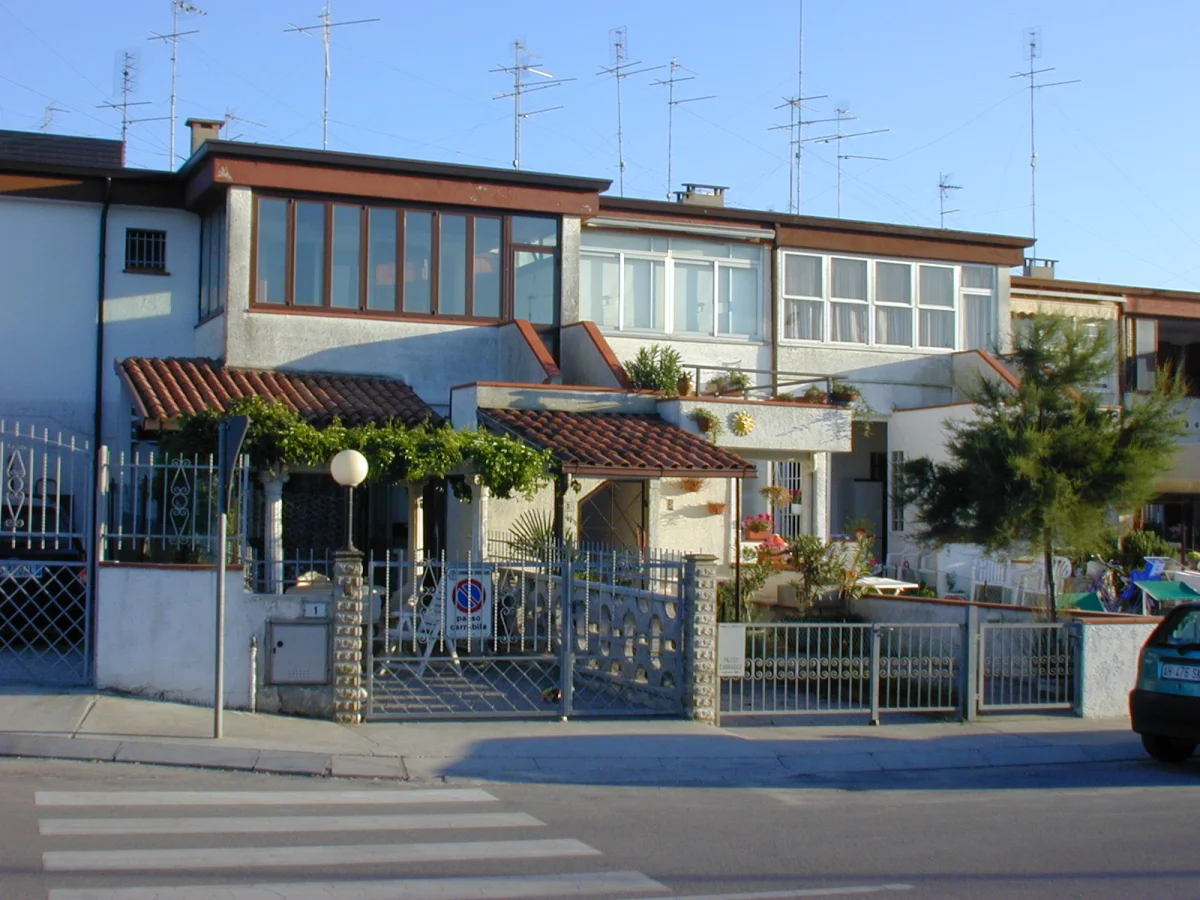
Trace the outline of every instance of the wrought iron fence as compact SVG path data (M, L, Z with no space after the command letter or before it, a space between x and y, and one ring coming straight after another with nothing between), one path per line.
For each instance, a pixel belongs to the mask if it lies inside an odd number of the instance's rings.
M248 592L258 594L272 594L285 593L298 588L309 588L322 583L333 584L335 555L333 550L297 549L286 551L283 560L270 560L258 558L252 546L245 546L243 550L242 562L245 576L245 588Z
M1076 669L1077 631L1071 623L1047 624L1036 623L992 624L981 625L979 643L979 710L1072 709L1076 698Z
M0 545L8 550L82 550L90 543L92 480L92 460L88 442L80 437L0 419L0 475L3 479L0 501Z
M215 457L175 455L136 451L102 456L102 488L106 505L102 524L101 545L102 559L151 562L204 563L217 559L219 471ZM241 561L249 494L249 464L243 457L234 469L232 500L229 514L227 559Z

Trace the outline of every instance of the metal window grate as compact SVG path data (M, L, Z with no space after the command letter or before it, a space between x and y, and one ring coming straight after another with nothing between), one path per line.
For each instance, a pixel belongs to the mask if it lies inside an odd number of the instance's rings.
M126 229L125 258L125 270L130 271L166 273L166 241L167 235L166 231L138 229Z

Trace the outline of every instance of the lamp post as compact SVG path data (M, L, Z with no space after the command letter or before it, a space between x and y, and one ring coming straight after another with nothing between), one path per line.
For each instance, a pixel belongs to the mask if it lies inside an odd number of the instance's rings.
M345 550L356 552L352 539L353 531L353 489L364 481L369 471L368 461L358 450L347 449L339 452L329 461L330 472L335 481L348 489L347 498L347 538Z

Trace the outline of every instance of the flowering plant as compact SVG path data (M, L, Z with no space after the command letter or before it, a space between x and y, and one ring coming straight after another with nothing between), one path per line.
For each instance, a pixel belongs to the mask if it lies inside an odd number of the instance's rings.
M761 533L770 532L773 527L773 519L770 513L764 513L754 516L747 516L743 522L743 526L748 533Z

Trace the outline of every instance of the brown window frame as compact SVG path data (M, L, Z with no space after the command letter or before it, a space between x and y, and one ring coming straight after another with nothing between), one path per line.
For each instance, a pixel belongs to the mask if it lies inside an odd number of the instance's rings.
M552 215L407 204L373 203L347 197L314 197L256 192L252 216L250 308L255 310L334 315L364 315L381 318L498 323L514 320L515 253L528 252L554 256L555 325L560 316L562 258L561 243L561 218ZM321 305L297 306L294 301L296 218L296 203L321 203L325 209L324 266ZM257 300L260 205L263 200L287 201L284 303L261 303ZM334 208L339 206L360 208L358 305L352 306L332 306ZM410 212L432 214L429 284L430 312L405 312L404 308L406 216ZM392 308L384 309L369 308L371 217L372 210L388 210L396 216L396 252ZM465 217L465 313L441 314L439 282L443 217L449 215ZM500 307L498 316L475 315L475 228L478 220L496 220L500 226ZM511 222L515 216L546 219L554 223L557 234L555 245L513 243Z

